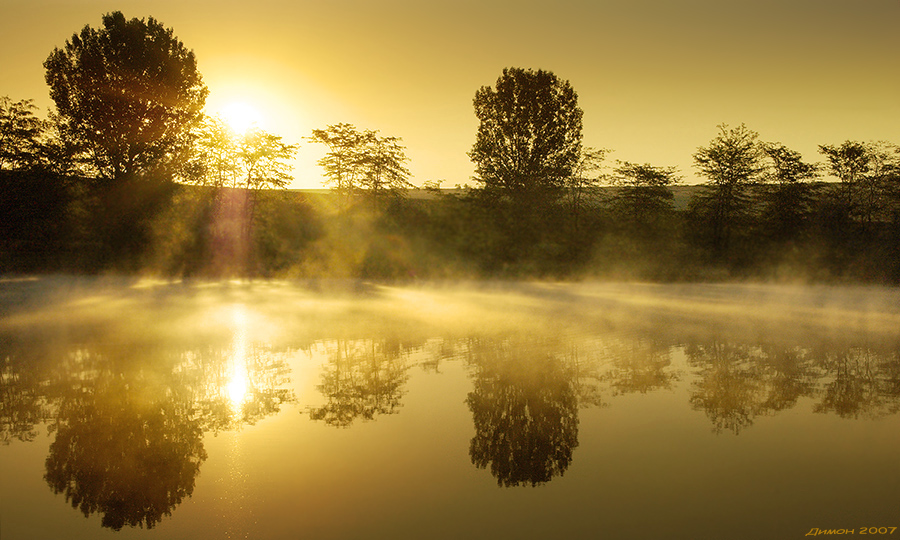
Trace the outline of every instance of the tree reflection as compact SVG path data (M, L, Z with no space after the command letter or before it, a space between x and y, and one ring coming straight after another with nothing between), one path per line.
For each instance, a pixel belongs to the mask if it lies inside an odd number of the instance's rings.
M237 428L276 413L282 404L295 398L285 386L289 379L284 354L241 338L229 344L215 342L205 349L186 349L175 343L146 342L146 336L135 339L111 332L80 329L76 343L41 332L0 333L0 442L34 440L41 424L47 424L48 434L54 437L45 464L45 479L50 488L87 516L100 513L102 526L118 530L126 526L152 528L193 492L196 477L206 456L202 440L205 431Z
M854 347L831 354L823 355L821 363L826 370L820 403L815 404L814 411L820 413L832 412L843 418L877 417L897 413L900 409L900 354L878 355L873 349Z
M323 421L327 424L340 427L349 427L356 419L373 420L377 415L394 414L400 406L404 385L408 378L408 367L404 357L405 349L399 342L388 340L351 340L339 339L327 346L328 362L322 374L322 384L317 387L327 400L325 405L308 409L310 419Z
M199 421L192 413L192 403L182 387L170 384L160 374L147 371L116 372L84 355L76 361L82 369L71 378L68 390L59 403L58 417L52 428L57 432L46 461L45 479L56 494L62 493L69 502L86 516L99 512L102 525L117 530L127 525L151 528L192 493L200 465L206 458Z
M489 468L500 486L539 485L565 473L571 461L573 450L578 445L578 400L573 369L546 347L531 343L512 343L508 341L474 340L470 352L476 369L473 393L469 394L466 401L473 415L475 434L470 444L470 458L478 468Z
M33 367L29 362L18 362L16 358L7 356L0 367L0 443L9 445L13 440L26 441L34 440L37 434L36 426L51 417L50 408L42 392L40 375L28 367Z
M671 369L671 358L669 345L649 340L635 339L628 341L617 341L609 352L612 357L612 364L604 379L608 380L613 391L618 394L637 393L647 393L654 390L671 388L674 382L678 380L678 374Z
M690 363L699 369L699 379L692 384L690 402L693 407L704 411L713 423L715 432L730 431L735 434L752 425L755 418L760 415L792 407L800 396L809 394L812 390L812 375L801 354L797 351L772 352L759 347L717 340L706 343L699 343L688 346L686 352Z
M900 412L900 359L894 349L880 350L874 347L832 346L818 349L768 345L752 345L714 340L707 343L697 343L687 346L686 351L690 364L698 368L698 379L692 384L690 402L697 409L704 411L713 423L715 432L730 431L737 434L752 424L755 417L793 408L801 397L816 399L813 412L835 414L844 418L877 417Z
M195 402L204 430L215 432L238 428L245 424L252 425L264 418L279 412L282 404L295 401L295 396L285 385L290 382L289 369L282 354L257 344L243 344L241 350L229 349L218 349L187 352L180 369L194 378Z

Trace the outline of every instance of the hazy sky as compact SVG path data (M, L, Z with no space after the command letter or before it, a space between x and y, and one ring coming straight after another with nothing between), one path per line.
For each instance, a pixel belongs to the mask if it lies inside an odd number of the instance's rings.
M295 187L321 187L321 173L314 164L324 150L301 140L313 129L343 121L404 139L415 184L442 179L446 188L469 180L474 169L466 154L473 143L477 125L471 101L479 86L493 85L504 67L544 68L573 83L584 113L584 144L614 150L610 158L679 168L688 182L697 181L690 156L717 134L718 123L745 124L767 141L779 141L802 153L807 161L818 161L817 145L839 143L847 139L900 141L900 0L640 0L592 1L270 0L238 1L174 0L0 0L0 94L16 99L32 98L43 111L51 105L41 66L51 51L87 24L98 28L102 14L119 9L128 18L154 16L195 52L209 92L208 109L217 110L234 101L245 101L259 110L261 127L301 145Z

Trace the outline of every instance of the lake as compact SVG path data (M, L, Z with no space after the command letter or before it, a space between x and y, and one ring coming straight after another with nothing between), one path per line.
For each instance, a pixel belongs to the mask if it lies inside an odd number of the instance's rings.
M731 284L533 283L446 283L393 286L351 282L178 282L60 276L0 281L0 430L0 538L28 538L473 539L533 538L800 539L817 532L892 535L900 523L900 294L897 288Z

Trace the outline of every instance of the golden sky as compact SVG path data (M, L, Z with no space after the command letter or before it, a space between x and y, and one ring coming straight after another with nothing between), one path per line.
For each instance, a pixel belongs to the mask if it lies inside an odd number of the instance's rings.
M816 146L852 140L900 140L900 0L617 0L613 1L447 0L208 0L0 0L0 93L14 100L30 98L44 111L51 105L43 76L43 60L86 24L99 27L103 13L119 10L128 18L154 16L195 52L209 92L208 109L218 110L237 100L257 108L261 127L300 145L294 187L321 187L321 172L315 165L323 150L301 140L313 129L343 121L404 139L414 184L443 179L443 187L468 182L474 170L467 156L478 126L471 106L474 93L481 85L493 85L504 67L544 68L573 83L584 113L584 143L589 146L612 149L611 159L679 167L687 182L697 182L690 155L716 135L718 123L745 124L767 141L779 141L803 154L806 161L820 161Z

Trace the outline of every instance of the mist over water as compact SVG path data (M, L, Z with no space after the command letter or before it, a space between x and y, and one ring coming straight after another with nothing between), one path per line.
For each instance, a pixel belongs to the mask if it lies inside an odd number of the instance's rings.
M303 530L318 538L385 537L487 538L582 537L604 527L615 538L671 537L798 538L814 527L892 526L900 490L895 452L900 439L900 292L896 288L722 284L462 282L392 286L353 281L164 281L62 276L0 281L0 356L3 360L0 463L5 481L0 491L5 531L14 538L37 525L43 535L93 539L103 527L125 536L190 537L197 535L288 538Z

